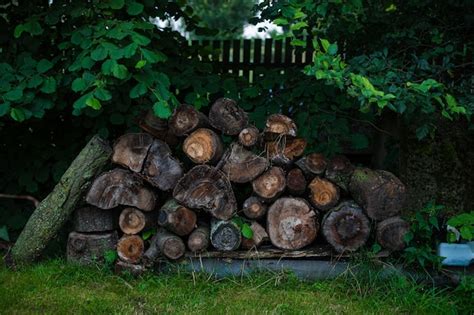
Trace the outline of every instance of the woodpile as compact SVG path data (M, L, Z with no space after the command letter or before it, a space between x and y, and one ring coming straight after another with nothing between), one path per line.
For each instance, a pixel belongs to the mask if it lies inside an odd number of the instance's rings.
M399 217L405 201L405 186L390 172L354 166L345 156L327 157L320 153L305 153L308 141L298 137L298 128L291 118L281 114L269 115L263 131L249 123L248 116L233 99L222 98L213 103L207 116L188 105L178 106L168 121L160 119L149 113L139 123L144 133L132 133L121 136L114 143L110 170L96 177L85 197L87 205L76 210L74 216L74 231L70 234L67 253L70 260L88 262L94 257L103 257L105 250L116 249L119 259L116 270L128 270L134 274L163 259L177 260L187 255L217 251L228 252L247 250L298 251L298 255L315 245L329 244L337 255L357 251L372 238L389 251L401 250L404 245L403 239L409 228L409 224Z

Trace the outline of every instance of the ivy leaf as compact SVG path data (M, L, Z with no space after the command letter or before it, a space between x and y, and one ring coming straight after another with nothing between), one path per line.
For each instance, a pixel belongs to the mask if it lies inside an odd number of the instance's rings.
M298 30L304 27L306 27L309 25L306 22L302 21L297 23L296 23L292 25L291 24L290 30L294 30L292 31Z
M142 35L136 32L132 32L131 36L133 41L137 44L142 46L146 46L152 41L147 37Z
M41 59L38 63L36 68L39 73L44 73L51 69L53 66L53 62L52 64L49 60L43 59Z
M93 97L91 97L86 100L86 105L94 109L95 110L99 110L101 108L101 104L99 100Z
M23 91L21 88L17 87L16 88L4 94L3 98L9 101L16 101L20 100L23 96Z
M72 86L71 87L74 92L79 92L84 91L87 87L85 80L81 78L77 78L72 82Z
M168 103L166 101L162 100L160 100L153 105L153 110L156 116L163 119L168 119L171 115L172 114Z
M144 8L143 4L133 1L128 3L127 12L130 15L136 15L141 14Z
M123 65L117 63L112 66L112 72L113 76L119 79L125 79L128 75L128 69Z
M142 48L141 51L144 57L148 62L152 63L156 63L162 61L166 61L167 57L162 53L158 51L159 52L154 52L150 50Z
M244 223L242 226L241 231L243 236L248 239L252 239L253 235L253 231L247 223Z
M39 75L35 75L30 79L28 81L27 87L30 88L36 88L43 83L43 78Z
M44 93L49 94L54 93L56 90L57 84L55 78L51 77L49 77L45 79L42 86L40 90Z
M26 119L26 115L23 109L21 108L12 108L10 112L10 115L13 120L20 122L24 121Z
M146 65L147 61L145 60L140 60L136 63L135 67L136 69L140 69L144 67Z
M106 58L107 56L107 51L104 47L100 46L91 52L91 58L96 61L100 61Z
M137 98L143 95L147 92L147 88L145 84L143 82L139 82L138 84L131 89L129 93L129 97L133 99Z
M326 39L320 39L324 52L328 52L329 46L330 46L330 42Z
M101 71L105 74L108 75L112 74L112 71L114 67L117 63L115 60L108 59L103 63L101 67Z
M94 92L94 96L98 99L104 101L109 101L112 97L111 93L107 90L103 88L97 88Z

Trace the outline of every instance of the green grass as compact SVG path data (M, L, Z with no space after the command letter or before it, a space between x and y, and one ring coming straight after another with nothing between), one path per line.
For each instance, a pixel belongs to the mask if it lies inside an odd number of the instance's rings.
M360 276L347 275L331 281L301 282L290 274L258 274L243 278L230 278L218 280L208 275L179 272L159 275L147 274L137 279L125 276L119 277L104 269L71 265L61 260L51 260L14 272L1 266L0 273L0 314L51 313L59 314L72 313L114 313L131 314L152 313L261 314L303 314L318 313L363 314L373 313L384 314L402 313L435 314L446 314L467 313L474 310L472 300L457 292L437 290L420 286L407 278L398 276L383 279L375 272Z

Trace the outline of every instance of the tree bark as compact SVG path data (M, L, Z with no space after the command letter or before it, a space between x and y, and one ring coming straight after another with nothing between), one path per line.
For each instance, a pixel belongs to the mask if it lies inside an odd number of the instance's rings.
M376 239L379 244L384 248L388 249L392 251L398 251L404 249L406 244L404 239L406 234L410 231L410 227L409 223L399 217L393 217L384 220L378 223L377 226Z
M247 218L252 219L258 219L264 217L267 212L267 206L263 203L261 199L255 196L251 196L244 201L243 206L243 212Z
M201 222L200 222L197 228L189 235L187 243L188 247L191 252L202 252L206 250L209 246L210 242L210 232L208 224Z
M159 211L158 220L158 224L163 227L172 232L180 236L185 236L192 232L195 227L196 227L197 217L195 213L187 208L177 203L175 199L170 199L163 205Z
M195 131L188 136L184 141L183 146L183 151L191 160L193 162L197 164L204 164L206 163L213 164L217 163L222 156L223 152L223 144L221 138L213 131L209 129L204 128L200 128Z
M33 262L41 253L48 243L57 233L67 220L76 207L77 204L89 187L89 182L99 173L109 160L112 152L111 148L104 140L95 135L82 150L71 164L53 190L38 206L29 219L26 225L12 249L10 259L13 266L27 264Z
M312 204L318 209L322 211L326 211L332 208L339 202L340 194L338 186L337 186L330 181L323 178L317 177L312 180L308 186L310 191L309 198Z
M136 173L140 173L142 170L149 150L153 142L153 137L148 134L144 133L129 133L122 136L118 138L114 144L113 149L112 162L118 164L127 168Z
M119 217L119 225L121 230L126 234L132 235L137 234L147 228L151 228L156 226L156 217L155 212L143 212L138 209L129 207L124 209L123 209Z
M301 198L293 198L285 197L276 200L270 207L267 216L267 230L272 244L280 249L295 250L302 248L313 242L316 237L319 227L317 218L317 214L311 207L307 201Z
M287 165L292 163L296 158L301 156L305 149L307 144L306 140L301 138L289 139L284 138L278 140L266 143L266 149L268 157L274 164L281 165Z
M246 112L241 108L237 104L234 100L226 98L220 98L213 104L210 110L209 115L210 124L215 128L221 131L227 135L238 135L248 124L248 116Z
M120 259L128 263L136 264L140 261L143 255L144 251L144 244L143 240L140 236L136 235L123 235L120 239L117 244L117 253Z
M240 229L236 223L231 220L228 221L212 219L211 222L210 240L214 248L221 251L232 251L238 249L241 243L242 238Z
M290 170L287 174L286 181L288 190L290 194L295 195L295 196L304 194L306 190L307 184L305 177L302 171L298 168L295 168Z
M172 146L178 145L179 141L177 137L171 132L169 127L168 120L159 118L154 114L153 110L148 110L145 116L141 119L139 123L139 127L144 131L150 134L156 138L161 140Z
M185 252L185 245L182 239L176 235L169 232L164 229L160 229L154 236L151 241L150 246L144 255L144 259L147 264L153 264L161 254L163 256L171 260L176 260L184 256Z
M356 204L352 202L343 202L326 214L322 222L322 231L325 238L333 247L339 253L356 251L366 243L370 233L370 224L368 219L361 208Z
M252 152L245 149L239 144L235 143L231 145L229 153L224 155L224 160L222 164L222 171L229 177L230 181L237 183L246 183L251 181L261 174L268 166L268 161L264 158L257 155Z
M173 114L170 118L169 123L170 131L175 135L179 137L183 136L188 135L196 129L209 126L209 122L207 117L202 113L195 109L192 105L182 104L174 110Z
M101 209L94 207L83 207L75 210L73 214L73 225L74 231L79 232L100 232L111 231L117 228L116 219L117 221L117 216L115 211L105 211Z
M273 114L268 117L266 123L265 130L264 128L265 139L272 141L278 138L283 136L296 137L297 133L297 127L293 120L285 115L279 114Z
M249 126L245 128L239 133L238 139L240 144L246 147L252 147L258 144L260 139L260 133L258 129L254 126Z
M311 179L315 177L315 176L319 176L323 175L326 169L328 163L326 159L323 154L317 153L311 153L300 159L295 164L304 172L307 177Z
M273 200L279 196L285 189L286 185L286 179L284 171L279 167L272 167L254 180L252 182L252 186L255 193L259 196L265 200Z
M129 263L119 260L117 260L115 264L114 273L118 275L127 274L129 274L135 277L141 276L146 270L145 266L141 264L133 264Z
M102 262L107 251L114 251L117 243L117 231L112 232L94 234L73 232L69 234L67 246L67 260L70 262L76 262L82 264L89 264Z
M268 233L266 231L260 224L255 221L251 223L250 227L253 233L252 239L242 238L242 248L247 249L257 248L261 246L263 243L268 241L269 239Z
M406 197L406 190L404 185L396 176L389 172L381 170L373 170L366 168L357 168L352 175L349 186L350 192L355 201L363 207L370 218L378 221L399 215L405 203Z
M224 173L216 168L205 165L199 165L191 169L177 184L173 192L173 197L181 204L191 209L201 209L206 211L215 217L223 220L230 219L236 211L237 205L232 186Z
M325 177L346 191L348 190L350 179L354 171L354 167L346 156L336 156L331 159L326 168Z

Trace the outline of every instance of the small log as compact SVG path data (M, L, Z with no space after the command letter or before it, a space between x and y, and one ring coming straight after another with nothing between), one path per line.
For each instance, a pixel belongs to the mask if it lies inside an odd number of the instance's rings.
M210 110L209 115L210 124L215 128L221 131L227 135L237 135L247 126L248 122L248 116L246 112L241 108L237 104L234 100L227 98L220 98L213 104Z
M153 137L148 134L144 133L130 133L122 136L117 139L113 147L112 162L123 166L129 169L134 172L139 173L142 171L148 152L153 142Z
M255 196L251 196L244 201L243 206L243 212L247 218L251 219L255 219L262 218L267 212L267 206L263 203L261 199Z
M304 172L307 177L311 179L315 177L315 176L319 176L323 175L326 169L328 163L326 159L323 154L317 153L311 153L300 159L295 164Z
M269 239L268 233L266 231L260 224L255 221L251 223L250 227L253 233L252 239L248 239L244 237L242 239L242 248L246 249L257 248L265 242L267 242Z
M263 157L258 156L252 152L245 149L240 144L233 143L230 147L229 154L225 154L224 159L222 162L222 171L229 177L230 181L237 183L246 183L251 181L261 174L268 166L268 161Z
M259 142L260 138L260 133L258 129L254 126L249 126L245 128L239 133L238 139L239 143L245 147L250 147L254 146Z
M276 200L269 208L267 216L267 230L271 241L273 245L281 249L296 250L304 247L313 242L316 237L319 227L316 213L307 201L301 198L293 198L285 197Z
M293 195L301 195L305 193L307 184L305 177L301 169L297 168L295 168L290 170L287 174L286 180L288 191Z
M258 177L252 181L252 186L255 193L259 196L265 200L272 200L276 198L285 190L286 184L286 179L285 174L282 168L278 167L271 167L271 168Z
M195 130L199 128L205 127L209 126L209 122L207 117L202 113L195 109L192 105L182 104L175 109L169 121L169 127L171 132L176 136L181 137L189 134Z
M341 188L347 191L348 190L349 182L354 170L354 166L353 166L348 158L344 156L338 155L340 156L336 156L330 160L326 168L325 177L337 185Z
M393 217L384 220L378 223L377 226L376 239L379 244L384 248L388 249L391 251L398 251L404 249L406 244L404 239L406 234L410 231L410 227L409 223L399 217Z
M230 219L236 211L237 205L232 186L224 173L216 168L205 165L200 165L192 168L177 184L173 192L173 197L181 204L191 209L201 209L208 212L215 217L223 220Z
M172 146L178 145L179 141L177 137L171 132L169 127L168 120L159 118L155 115L153 110L148 110L143 118L139 121L139 127L145 132L150 134L156 138L161 140Z
M133 234L138 234L146 228L150 228L155 226L155 222L156 216L154 212L147 212L145 213L135 208L128 207L128 208L123 209L119 217L119 225L121 230L126 234L132 235Z
M128 171L121 169L114 169L114 170L106 172L97 177L94 181L86 196L86 202L102 209L110 209L119 206L119 205L130 206L146 211L150 211L155 208L156 196L151 190L144 186L142 180Z
M228 221L212 219L211 222L210 239L212 244L215 249L222 251L232 251L238 249L241 243L242 238L241 231L239 227L236 223L231 220Z
M209 163L210 164L215 164L222 157L223 151L223 144L221 138L213 131L209 129L204 128L200 128L195 131L188 136L185 140L183 144L183 151L194 163L201 164Z
M301 138L289 139L284 138L278 140L266 143L266 150L268 157L274 164L281 165L287 165L292 163L294 159L301 156L305 149L307 144L306 140Z
M117 260L115 264L114 273L120 275L125 274L129 274L135 277L141 276L146 270L145 266L141 264L133 264L122 261L121 260Z
M157 260L160 255L172 260L176 260L184 256L185 250L185 245L182 239L178 236L164 229L160 229L153 237L151 240L150 246L144 255L144 260L147 265L152 264Z
M88 264L102 262L107 251L114 251L117 243L117 231L112 232L94 234L73 232L69 234L67 246L67 260L70 262L76 262L82 264Z
M267 119L264 131L265 136L266 140L271 140L271 141L283 136L296 137L297 133L297 129L296 125L292 119L284 115L280 114L271 114Z
M111 231L117 228L116 220L117 218L115 211L105 211L101 209L94 207L83 207L75 210L73 214L73 227L74 231L79 232L102 232Z
M188 247L191 252L202 252L206 250L209 246L210 242L210 232L209 227L207 224L200 222L197 228L189 235L187 243Z
M123 235L119 240L117 244L117 253L120 259L128 263L136 264L140 261L143 255L144 251L144 244L143 240L140 236L136 235Z
M406 189L404 185L396 176L389 172L380 170L373 170L366 168L356 168L351 178L349 186L349 190L354 200L364 208L368 216L372 219L380 221L391 217L399 215L406 201Z
M356 204L352 202L343 202L326 214L322 222L322 232L325 238L333 247L339 253L356 251L366 243L370 233L370 224L368 219L361 208Z
M332 208L339 202L340 194L338 186L337 186L330 181L323 178L317 177L312 180L308 186L310 191L309 198L312 204L319 210L326 211Z
M185 236L192 232L195 227L196 227L197 217L195 213L187 208L177 203L175 199L170 199L163 205L159 211L158 220L159 225L180 236Z

